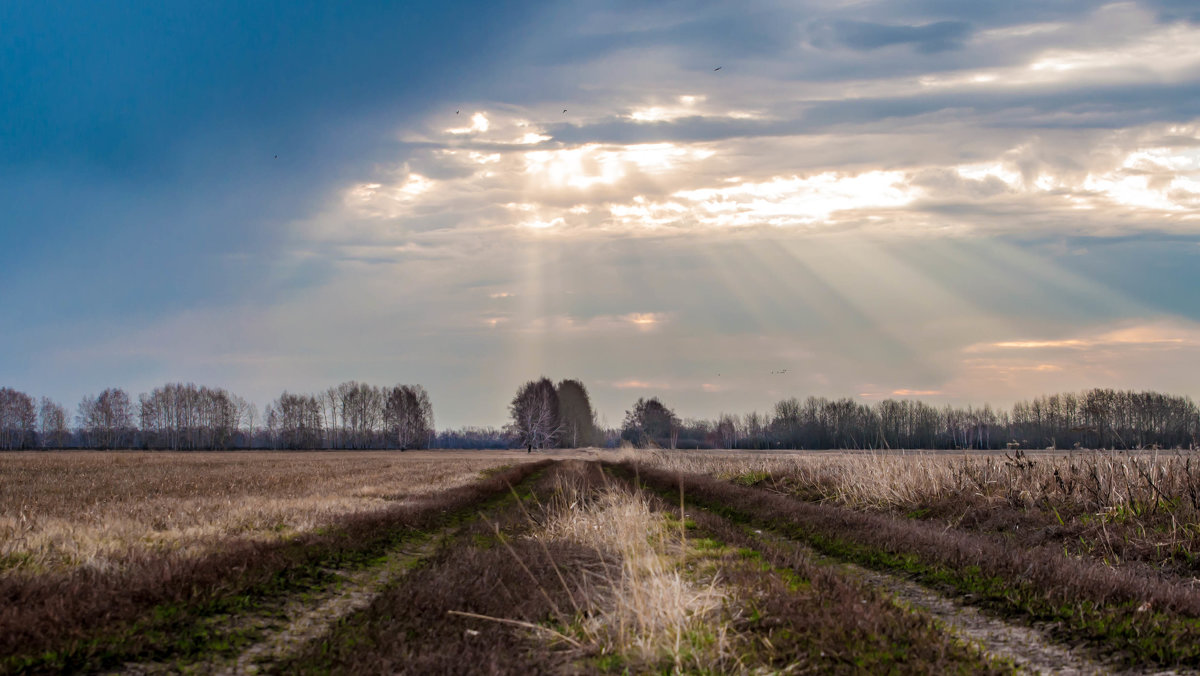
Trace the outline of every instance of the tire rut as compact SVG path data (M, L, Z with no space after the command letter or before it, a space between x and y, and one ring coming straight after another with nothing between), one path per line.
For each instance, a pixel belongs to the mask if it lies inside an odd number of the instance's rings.
M755 539L767 539L798 549L816 563L835 567L869 586L886 594L900 607L925 612L951 635L975 645L988 657L1009 661L1022 672L1052 674L1195 674L1195 671L1162 669L1132 669L1111 660L1098 659L1082 646L1066 646L1054 640L1046 630L990 615L962 600L911 580L904 576L874 570L819 553L804 543L769 530L741 527ZM688 509L701 510L718 518L729 520L713 511L690 503Z
M365 607L388 586L401 578L421 561L431 556L457 527L451 527L417 541L410 541L388 553L383 562L368 568L326 569L323 571L341 578L340 582L329 588L269 604L254 612L238 616L223 628L230 632L254 632L262 637L233 658L225 657L183 662L171 661L128 663L109 673L147 675L182 673L231 675L260 673L308 642L322 636L340 619Z
M209 673L225 675L258 673L287 656L305 644L326 634L338 620L369 605L384 589L402 577L422 560L430 557L447 537L443 534L390 553L384 563L369 569L350 572L331 571L345 580L338 590L324 598L289 602L285 611L287 618L286 625L268 632L265 638L245 649L231 664L202 670Z
M223 636L254 635L257 639L234 656L228 654L128 663L105 673L147 675L186 673L190 674L239 675L267 672L311 642L327 635L338 621L367 607L379 596L422 562L435 556L440 548L460 535L466 527L496 505L477 505L477 513L431 533L411 538L382 553L382 560L366 567L322 568L320 572L340 579L321 589L274 599L251 611L223 618L214 618L210 625Z

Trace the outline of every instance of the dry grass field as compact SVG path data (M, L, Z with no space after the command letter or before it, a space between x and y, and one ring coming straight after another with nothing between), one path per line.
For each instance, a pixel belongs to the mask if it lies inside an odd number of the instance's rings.
M231 537L265 540L284 538L329 524L333 519L438 492L477 478L480 472L521 458L519 454L433 456L428 453L362 452L229 452L179 453L157 452L75 452L27 453L0 453L0 575L60 572L79 566L107 569L150 550L184 555L205 553Z
M1025 452L980 454L904 452L836 452L783 453L736 457L722 454L655 451L638 453L644 463L670 470L709 475L746 485L756 485L808 501L937 522L951 528L991 534L1020 547L1054 544L1076 554L1097 557L1111 565L1145 563L1189 580L1200 577L1200 455L1190 452L1121 452L1091 451L1071 453Z
M1193 463L1188 455L1097 453L973 456L913 453L764 453L588 450L541 455L509 452L165 453L6 454L0 457L0 539L7 566L0 575L0 673L811 673L1190 672L1200 668L1200 592L1194 588L1197 517Z

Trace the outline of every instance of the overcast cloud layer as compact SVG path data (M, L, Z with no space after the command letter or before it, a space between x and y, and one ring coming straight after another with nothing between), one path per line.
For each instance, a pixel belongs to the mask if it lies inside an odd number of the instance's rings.
M539 375L582 378L610 425L639 396L658 395L687 417L764 408L783 396L917 397L933 402L1001 404L1047 392L1102 386L1200 394L1200 13L1191 2L928 2L630 3L393 10L172 4L172 9L76 5L0 9L0 249L5 253L0 275L0 383L75 403L81 395L116 384L136 392L176 379L223 386L264 404L283 390L312 391L345 380L423 383L431 393L440 426L501 423L518 384Z

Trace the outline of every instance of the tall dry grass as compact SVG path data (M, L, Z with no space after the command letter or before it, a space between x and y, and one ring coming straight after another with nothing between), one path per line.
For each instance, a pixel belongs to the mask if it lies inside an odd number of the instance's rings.
M632 459L666 469L779 486L808 498L868 509L911 508L936 500L967 495L1031 506L1048 501L1073 504L1095 511L1119 509L1184 509L1193 514L1200 512L1200 455L1192 453L1087 451L1068 454L955 455L919 453L818 452L807 454L745 455L732 451L725 454L655 451L626 453Z
M268 541L290 537L328 524L338 517L422 498L478 478L480 472L512 461L497 457L443 459L431 454L418 457L391 452L355 453L208 453L81 452L75 453L0 453L0 576L64 572L83 566L104 570L120 568L123 561L152 552L188 556L208 553L229 537Z
M1111 563L1142 560L1192 577L1200 572L1200 455L1190 452L1136 452L1086 451L1063 454L973 454L816 452L771 455L670 452L638 452L638 461L669 470L703 474L792 495L808 501L835 504L861 510L890 512L946 521L947 526L1002 533L1016 544L1037 545L1057 541L1072 552L1097 556Z
M533 537L546 542L579 545L596 551L602 560L616 559L616 563L576 583L586 591L587 609L577 609L575 618L564 618L590 650L603 655L615 654L644 665L671 663L677 673L690 668L704 668L734 659L731 653L734 638L722 613L728 595L714 576L703 582L685 569L688 545L684 529L651 508L651 497L622 485L582 480L580 475L560 474L561 480Z

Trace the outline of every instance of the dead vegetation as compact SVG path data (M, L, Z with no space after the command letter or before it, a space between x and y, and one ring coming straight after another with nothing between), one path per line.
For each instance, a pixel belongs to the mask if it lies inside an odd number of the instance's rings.
M809 501L941 522L948 527L990 534L1019 547L1054 545L1074 554L1091 556L1112 565L1147 564L1186 579L1200 577L1200 455L1190 452L1126 452L1090 451L1067 454L1027 453L1018 450L1003 454L972 455L822 452L754 457L657 452L635 456L652 465L673 470L707 474L745 485L756 485Z
M80 566L102 571L118 569L145 555L199 556L220 547L229 537L264 542L286 539L328 525L349 514L369 512L464 484L507 461L493 457L442 459L429 453L417 458L392 452L266 453L65 452L67 453L0 453L0 576L65 573Z
M598 656L613 655L640 665L667 663L676 669L709 667L734 660L728 622L720 616L728 595L716 576L689 576L683 565L689 547L685 532L652 509L650 496L596 476L588 478L586 468L576 474L563 476L551 500L540 510L543 516L532 537L548 542L565 542L590 548L604 560L615 556L617 564L604 567L599 573L578 581L586 589L587 609L579 609L576 617L563 617L559 620L571 626L581 645Z
M129 557L118 570L79 567L62 574L0 577L0 671L56 671L93 670L98 666L164 655L186 655L213 649L214 642L228 650L235 639L221 634L229 623L225 619L293 594L303 594L340 583L340 577L328 571L376 565L389 549L447 524L485 501L506 495L512 485L541 469L548 463L523 463L483 479L432 494L422 500L393 504L375 511L343 515L328 526L280 541L227 538L219 549L200 556L183 556L142 551Z
M984 515L1021 514L1021 530L1048 513L1062 529L1106 500L1129 512L1128 523L1144 525L1194 508L1174 499L1188 484L1165 459L1149 456L1073 459L1015 455L986 458L856 455L740 456L626 450L624 465L572 460L510 465L514 455L486 456L479 462L382 454L276 455L206 454L170 471L153 463L164 454L128 454L147 464L100 466L94 487L77 470L43 514L63 518L71 495L94 514L133 508L133 497L110 506L116 485L131 493L141 485L160 510L181 500L208 500L224 517L209 524L213 546L158 548L137 543L105 565L88 564L13 571L0 578L0 672L88 671L136 663L202 671L254 661L256 646L272 645L263 669L276 673L461 673L468 664L493 673L739 673L766 671L841 673L985 673L1010 669L996 654L950 634L926 611L893 602L893 590L841 567L853 563L919 581L932 596L956 597L1014 622L1052 626L1054 637L1129 664L1141 661L1167 667L1200 666L1200 595L1177 580L1131 564L1117 566L1067 550L1061 540L1026 541L984 523ZM285 500L344 506L288 534L227 528L235 505L273 489ZM341 620L294 632L288 622L337 599L347 579L360 580ZM288 467L264 465L258 477L246 463L289 459ZM1110 535L1123 526L1111 515L1102 522ZM276 624L290 640L271 642ZM399 574L382 573L406 560Z
M1095 651L1130 664L1152 663L1164 666L1200 666L1200 596L1190 584L1156 574L1146 566L1113 567L1103 560L1073 556L1054 546L1020 547L1004 539L916 519L797 499L760 480L747 487L731 481L643 466L640 477L668 490L676 490L681 481L694 499L742 522L760 524L807 543L830 557L909 575L999 613L1034 623L1048 623L1062 641L1085 642Z
M487 673L722 673L790 672L849 673L987 673L1004 671L973 648L943 635L928 617L908 611L796 551L764 545L718 517L689 513L681 520L677 506L626 481L603 475L596 463L559 466L526 499L472 524L456 541L365 609L281 666L280 672L343 673L460 673L466 668Z

